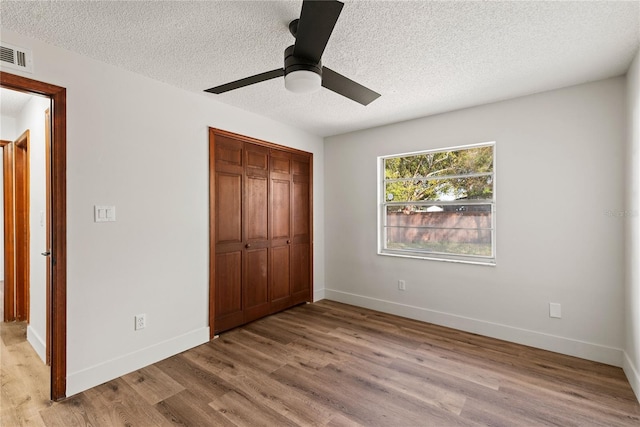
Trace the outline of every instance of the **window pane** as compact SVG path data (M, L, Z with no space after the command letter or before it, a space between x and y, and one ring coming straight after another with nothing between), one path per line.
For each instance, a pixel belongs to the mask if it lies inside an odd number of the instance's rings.
M492 209L490 203L480 204L473 204L455 203L457 204L441 205L434 204L424 205L414 205L410 204L395 206L386 206L387 216L387 225L436 227L441 228L449 228L447 224L453 224L455 219L458 224L466 224L457 228L491 228L491 219L490 214ZM475 222L479 217L483 217L482 221L473 223L479 225L472 225L470 218L474 218ZM391 217L395 221L406 221L390 224ZM415 217L407 218L405 217L415 215Z
M385 159L385 179L418 178L424 178L436 176L443 176L460 175L476 173L493 172L493 146L481 146L483 147L469 148L452 151L438 152Z
M492 256L492 220L491 205L457 205L431 206L420 211L416 211L414 206L396 207L387 206L386 225L386 249L405 250L413 250L465 255Z
M466 235L471 232L468 230L449 230L431 229L420 237L416 238L407 238L413 230L417 236L419 229L401 229L403 241L396 241L391 240L398 235L395 228L387 228L387 244L386 249L395 250L420 251L426 255L430 252L460 255L485 256L490 257L492 253L491 235L490 230L480 230L474 231L477 238L471 239Z
M494 256L495 251L493 211L495 202L494 187L494 142L486 145L461 147L390 157L383 157L381 166L384 174L384 192L379 196L384 214L380 218L379 238L381 254L416 256L439 259L477 262L495 264ZM481 261L478 257L487 258Z
M408 181L387 182L385 185L385 197L387 202L424 201L451 201L463 199L493 199L493 176L478 176L480 177L432 179L430 180L416 179Z

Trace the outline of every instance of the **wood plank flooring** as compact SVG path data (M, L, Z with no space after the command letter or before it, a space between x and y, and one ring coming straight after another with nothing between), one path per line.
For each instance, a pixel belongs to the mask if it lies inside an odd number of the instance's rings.
M119 378L40 410L40 420L27 419L23 425L75 426L485 426L640 426L640 406L620 368L610 366L324 300L314 304L303 305L222 334L218 339Z
M44 423L40 415L40 411L53 405L49 399L50 370L37 354L26 340L26 322L16 322L6 323L0 322L0 426L4 427L15 426L43 426Z

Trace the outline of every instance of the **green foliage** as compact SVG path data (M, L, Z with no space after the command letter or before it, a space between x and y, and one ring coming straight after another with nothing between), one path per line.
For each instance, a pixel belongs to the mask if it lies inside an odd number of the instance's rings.
M493 172L493 146L484 146L454 151L437 152L404 157L389 158L385 160L385 180L394 180L386 184L386 196L388 201L402 202L423 201L434 201L466 199L491 199L493 192L492 175L465 177L464 175Z

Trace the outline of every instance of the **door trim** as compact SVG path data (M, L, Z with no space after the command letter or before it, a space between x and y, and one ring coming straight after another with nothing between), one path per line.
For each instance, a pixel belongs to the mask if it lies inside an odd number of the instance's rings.
M50 108L45 111L45 192L46 200L45 204L46 226L45 251L51 252L51 132L52 128L51 123L51 112ZM46 365L51 366L51 280L51 261L46 262L46 353Z
M51 143L51 210L52 244L51 305L50 309L51 317L51 400L62 400L66 394L66 313L67 301L66 294L67 264L66 241L67 237L66 222L66 88L34 80L0 71L0 87L35 94L44 95L52 100L52 117L53 125Z
M14 171L13 173L14 162L13 155L14 145L12 141L7 141L1 140L0 145L3 149L3 188L4 214L4 249L5 253L4 260L4 315L3 322L15 321L15 270L14 231L15 227L14 223L15 219L14 198Z

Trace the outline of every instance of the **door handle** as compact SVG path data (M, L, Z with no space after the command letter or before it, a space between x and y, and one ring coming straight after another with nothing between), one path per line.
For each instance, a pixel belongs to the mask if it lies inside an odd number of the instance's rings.
M246 249L247 247L247 249L251 247L251 246L248 242L245 246Z
M50 256L51 254L51 252L49 251L45 251L47 252L42 252L41 255L46 256Z

